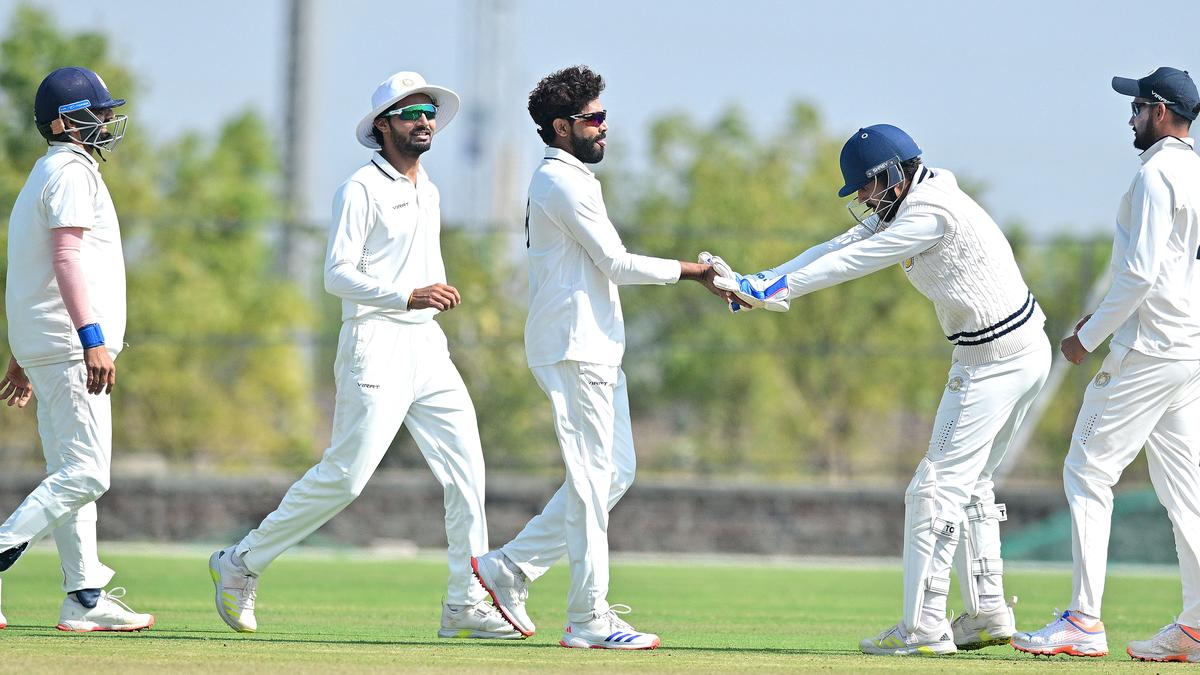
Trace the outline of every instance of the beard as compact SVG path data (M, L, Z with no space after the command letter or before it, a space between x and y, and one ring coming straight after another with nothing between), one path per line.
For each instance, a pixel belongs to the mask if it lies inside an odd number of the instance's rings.
M593 164L598 163L603 159L605 148L597 142L603 140L607 134L600 134L593 138L589 139L579 136L572 133L570 140L571 147L573 155L582 162L586 164Z
M1134 128L1135 135L1133 145L1138 150L1144 152L1154 145L1157 139L1153 137L1150 129L1144 127L1141 129Z
M428 127L417 127L412 130L409 135L401 137L397 134L396 141L396 148L401 154L413 156L418 156L430 150L432 141L432 130ZM429 137L418 140L414 140L413 135L419 131L425 131L429 132Z

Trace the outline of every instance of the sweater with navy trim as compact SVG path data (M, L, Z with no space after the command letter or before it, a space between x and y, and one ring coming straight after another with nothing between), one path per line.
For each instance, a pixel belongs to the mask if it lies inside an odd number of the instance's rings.
M951 172L939 171L912 187L896 213L895 220L925 214L934 215L945 224L945 234L934 246L903 261L903 268L911 284L933 303L940 324L948 340L955 345L954 359L968 365L987 363L1016 353L1044 337L1045 316L1022 277L1007 239L992 218L972 199L961 190Z

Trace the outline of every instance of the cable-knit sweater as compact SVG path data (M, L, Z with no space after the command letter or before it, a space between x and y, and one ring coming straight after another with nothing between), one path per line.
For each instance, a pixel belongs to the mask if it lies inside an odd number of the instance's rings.
M988 214L959 188L951 172L922 167L891 222L872 231L863 226L813 248L773 271L787 273L790 296L796 297L877 271L892 264L901 263L911 284L932 302L947 339L955 345L954 358L968 365L990 362L1018 352L1042 337L1045 317L1025 283L1004 234Z

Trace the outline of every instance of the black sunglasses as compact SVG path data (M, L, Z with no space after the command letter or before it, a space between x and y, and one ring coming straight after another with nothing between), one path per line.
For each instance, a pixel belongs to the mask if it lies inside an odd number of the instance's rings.
M589 126L598 127L605 122L607 113L606 109L594 112L586 113L580 113L568 116L568 120L581 121Z
M1140 114L1142 108L1145 106L1162 104L1166 106L1170 102L1156 101L1131 101L1131 108L1133 116L1136 116Z

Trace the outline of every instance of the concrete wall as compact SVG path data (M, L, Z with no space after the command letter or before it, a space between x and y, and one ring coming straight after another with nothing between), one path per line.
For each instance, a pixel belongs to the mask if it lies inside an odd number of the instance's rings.
M705 482L669 482L639 479L614 511L610 539L613 551L858 556L899 556L903 518L903 485L845 488L753 486L721 486ZM101 540L234 542L273 510L296 475L223 479L208 477L115 475L111 490L99 502ZM357 501L313 535L309 542L358 546L403 541L426 549L445 546L441 490L428 473L377 474ZM487 504L491 539L496 546L512 536L539 510L559 486L553 480L511 476L489 476ZM1003 526L1006 536L1066 507L1061 488L1002 490L999 499L1008 503L1010 520ZM37 475L0 476L0 512L10 513L42 477Z

